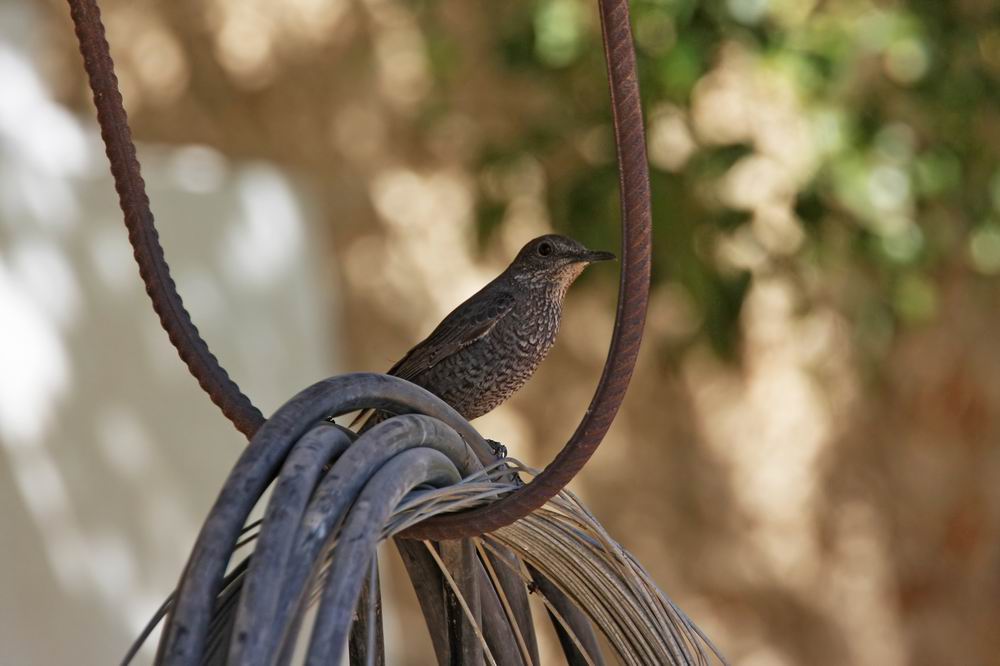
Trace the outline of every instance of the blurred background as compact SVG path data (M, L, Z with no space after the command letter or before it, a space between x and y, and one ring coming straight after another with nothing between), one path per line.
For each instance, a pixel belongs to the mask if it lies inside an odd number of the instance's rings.
M794 664L999 664L1000 636L1000 84L1000 8L991 0L636 0L631 5L647 125L654 215L654 280L646 339L626 404L601 450L573 485L608 529L736 663L763 666ZM267 414L299 388L338 371L385 369L461 301L502 268L525 240L553 229L607 250L618 245L617 180L597 8L584 0L285 0L103 0L105 22L160 232L181 292L201 331L234 378ZM201 393L158 328L130 257L65 2L0 0L0 535L0 663L9 664L114 662L176 582L194 535L243 441ZM615 308L616 271L598 265L571 290L559 344L527 388L477 425L529 464L544 465L570 435L597 381ZM386 618L391 663L427 664L429 644L408 605L404 581L390 577L388 588L404 598Z

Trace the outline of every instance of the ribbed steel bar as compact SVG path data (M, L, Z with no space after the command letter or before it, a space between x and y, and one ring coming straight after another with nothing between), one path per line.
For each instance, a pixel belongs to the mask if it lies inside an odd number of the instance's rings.
M595 452L620 406L633 371L643 331L648 296L651 246L651 219L647 163L638 82L627 0L599 0L599 6L619 167L622 208L622 269L614 330L605 367L591 404L567 445L534 481L506 498L476 510L435 518L412 528L403 536L435 539L462 538L478 535L510 524L542 505L570 481ZM140 272L161 321L177 351L209 396L245 435L252 436L263 423L263 416L227 375L193 326L173 283L158 240L102 26L96 0L69 0L107 151Z
M250 438L264 422L264 417L221 366L191 320L175 287L159 241L131 135L104 29L96 0L69 0L71 13L93 96L101 131L129 237L143 282L162 325L183 361L211 399L243 434Z
M622 267L615 325L604 370L590 405L573 435L555 459L530 483L501 500L471 511L438 516L416 525L400 536L425 539L450 539L476 536L506 526L527 515L553 497L576 475L597 449L621 405L635 365L643 332L649 291L651 247L651 216L648 168L638 82L627 0L600 0L599 4L610 88L622 205Z

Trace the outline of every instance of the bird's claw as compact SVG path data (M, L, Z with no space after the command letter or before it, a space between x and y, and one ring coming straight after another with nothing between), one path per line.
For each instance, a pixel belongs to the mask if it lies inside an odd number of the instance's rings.
M497 441L490 439L486 439L486 441L489 445L493 453L496 458L501 459L506 458L508 453L507 448L501 443Z

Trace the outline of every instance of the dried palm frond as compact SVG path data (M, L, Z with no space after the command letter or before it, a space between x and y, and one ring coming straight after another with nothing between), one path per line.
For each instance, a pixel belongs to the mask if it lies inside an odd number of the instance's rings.
M715 660L725 664L724 657L698 627L662 592L635 558L613 539L573 493L564 490L540 509L511 525L475 540L479 548L496 554L498 544L515 553L520 561L503 559L504 563L531 585L533 570L541 574L570 598L604 634L619 660L627 664L707 664ZM413 523L439 513L472 507L510 491L517 485L513 482L503 483L498 479L510 476L511 470L532 475L538 474L515 459L508 458L477 475L447 488L416 492L396 513L387 530L389 536Z
M498 567L506 567L532 588L542 579L559 590L602 631L619 662L627 664L693 664L726 663L724 657L688 617L659 589L636 559L612 538L574 494L564 490L539 510L525 518L473 541L489 574L511 626L524 664L532 663L529 650L500 585L496 584ZM443 488L415 490L397 507L383 530L383 540L432 515L471 508L509 493L519 485L512 472L534 475L535 471L509 457L458 483ZM246 563L245 559L230 572L209 643L214 646L221 645ZM572 626L547 598L541 599L567 638L575 645L583 663L594 663ZM470 622L475 619L453 576L429 541L425 543ZM307 606L314 604L321 594L328 569L324 567L313 583ZM481 627L473 621L475 633L488 663L496 663ZM239 544L246 545L255 541L260 524L251 523ZM169 600L153 620L158 621L169 607Z

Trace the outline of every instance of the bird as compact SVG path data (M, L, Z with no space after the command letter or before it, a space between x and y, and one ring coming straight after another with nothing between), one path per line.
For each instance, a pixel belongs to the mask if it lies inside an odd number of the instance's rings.
M547 234L529 241L502 273L448 314L430 334L406 353L387 373L418 385L440 398L468 420L484 415L508 399L528 381L554 344L560 324L564 299L570 286L591 263L616 259L611 252L590 250L578 241L563 235ZM351 425L365 430L392 415L368 410L360 414Z

